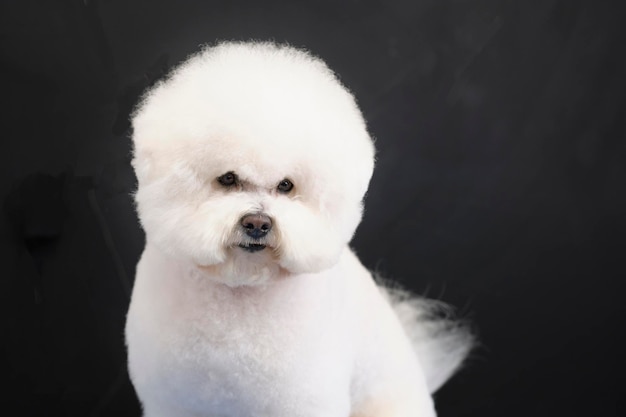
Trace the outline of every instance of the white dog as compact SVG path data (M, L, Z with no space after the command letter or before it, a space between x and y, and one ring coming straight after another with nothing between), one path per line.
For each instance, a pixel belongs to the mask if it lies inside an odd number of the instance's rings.
M134 166L138 179L137 210L148 241L138 266L126 328L130 375L147 417L426 417L435 415L431 394L452 375L467 354L472 339L468 332L450 320L433 317L433 303L376 284L371 274L347 246L362 216L362 203L374 166L374 147L354 98L322 61L298 49L266 43L224 43L193 56L147 94L133 117Z

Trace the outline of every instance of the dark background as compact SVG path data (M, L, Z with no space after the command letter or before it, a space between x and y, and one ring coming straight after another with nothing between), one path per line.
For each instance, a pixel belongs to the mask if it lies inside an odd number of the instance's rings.
M270 1L135 1L23 0L0 2L0 45L2 250L0 289L0 379L0 414L8 416L139 416L139 409L126 373L122 331L135 264L144 243L129 196L136 182L130 167L129 113L142 90L202 44L221 39L272 39L307 48L325 59L357 97L379 148L378 164L367 199L366 215L353 243L365 264L419 292L448 301L475 324L481 343L462 372L436 395L440 416L626 416L624 396L624 302L626 207L626 14L620 1L519 0Z

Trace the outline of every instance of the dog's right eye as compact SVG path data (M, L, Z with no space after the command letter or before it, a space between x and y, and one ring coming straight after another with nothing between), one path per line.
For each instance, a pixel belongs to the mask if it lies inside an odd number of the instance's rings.
M217 178L218 182L223 186L228 187L235 185L237 182L237 175L232 172L228 172L224 174Z

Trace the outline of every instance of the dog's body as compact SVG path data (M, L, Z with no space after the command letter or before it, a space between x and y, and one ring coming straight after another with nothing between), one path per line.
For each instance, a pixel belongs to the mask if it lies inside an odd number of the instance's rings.
M354 100L322 62L296 49L268 44L222 44L191 59L147 96L134 118L135 167L140 185L135 200L148 239L138 270L126 327L130 374L147 417L323 417L427 417L435 415L431 394L457 369L470 347L471 336L447 320L433 320L428 302L379 286L347 246L361 217L361 202L373 170L373 146Z

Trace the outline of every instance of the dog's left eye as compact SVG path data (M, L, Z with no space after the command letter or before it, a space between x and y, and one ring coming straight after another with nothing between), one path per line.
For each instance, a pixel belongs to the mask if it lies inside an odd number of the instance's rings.
M288 193L292 190L294 186L292 182L288 179L284 179L278 184L277 189L279 192L284 193Z
M237 181L237 175L232 172L228 172L224 174L217 178L218 182L223 186L228 187L235 185Z

